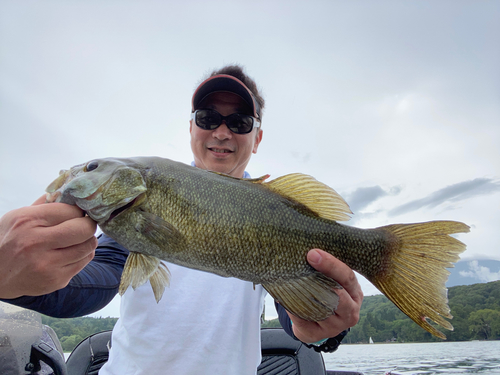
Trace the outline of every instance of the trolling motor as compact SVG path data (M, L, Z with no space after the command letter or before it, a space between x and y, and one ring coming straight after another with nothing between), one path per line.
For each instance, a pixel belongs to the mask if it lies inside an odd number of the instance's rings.
M55 333L50 327L42 325L41 320L41 315L36 312L0 302L0 374L5 375L67 375L66 366L62 349Z

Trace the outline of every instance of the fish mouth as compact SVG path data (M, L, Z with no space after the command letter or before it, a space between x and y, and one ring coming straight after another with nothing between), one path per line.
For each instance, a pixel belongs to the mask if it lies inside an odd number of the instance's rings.
M115 210L111 213L109 218L108 221L112 220L126 210L132 207L134 204L137 198L135 199L123 206Z
M122 206L112 211L108 218L101 223L104 224L108 223L117 217L121 214L129 209L134 207L137 206L143 202L145 195L146 194L141 194L129 202Z

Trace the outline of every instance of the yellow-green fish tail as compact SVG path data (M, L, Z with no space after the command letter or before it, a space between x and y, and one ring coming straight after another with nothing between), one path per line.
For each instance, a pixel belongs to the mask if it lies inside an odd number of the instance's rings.
M394 303L403 312L420 326L435 336L446 339L445 335L428 322L427 318L449 330L453 330L453 326L444 318L452 319L448 305L447 290L444 286L450 272L445 269L453 267L453 263L459 260L459 254L465 250L465 244L450 236L449 234L469 232L469 227L463 223L451 221L435 221L426 223L412 224L400 224L381 227L376 229L385 231L395 236L395 240L386 263L387 267L382 273L370 279L372 283Z

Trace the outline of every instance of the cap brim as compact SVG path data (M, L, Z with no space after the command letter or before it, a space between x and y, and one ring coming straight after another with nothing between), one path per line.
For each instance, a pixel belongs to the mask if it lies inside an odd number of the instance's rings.
M201 102L209 95L216 92L231 92L241 97L249 106L252 111L254 117L260 118L258 104L250 91L241 81L234 77L229 75L219 74L209 78L200 84L194 93L192 99L192 111L196 110Z

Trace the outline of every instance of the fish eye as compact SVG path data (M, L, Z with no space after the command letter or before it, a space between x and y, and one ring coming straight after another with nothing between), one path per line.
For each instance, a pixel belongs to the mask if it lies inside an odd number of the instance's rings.
M99 165L97 161L92 161L88 163L85 169L86 169L87 172L89 172L98 168Z

